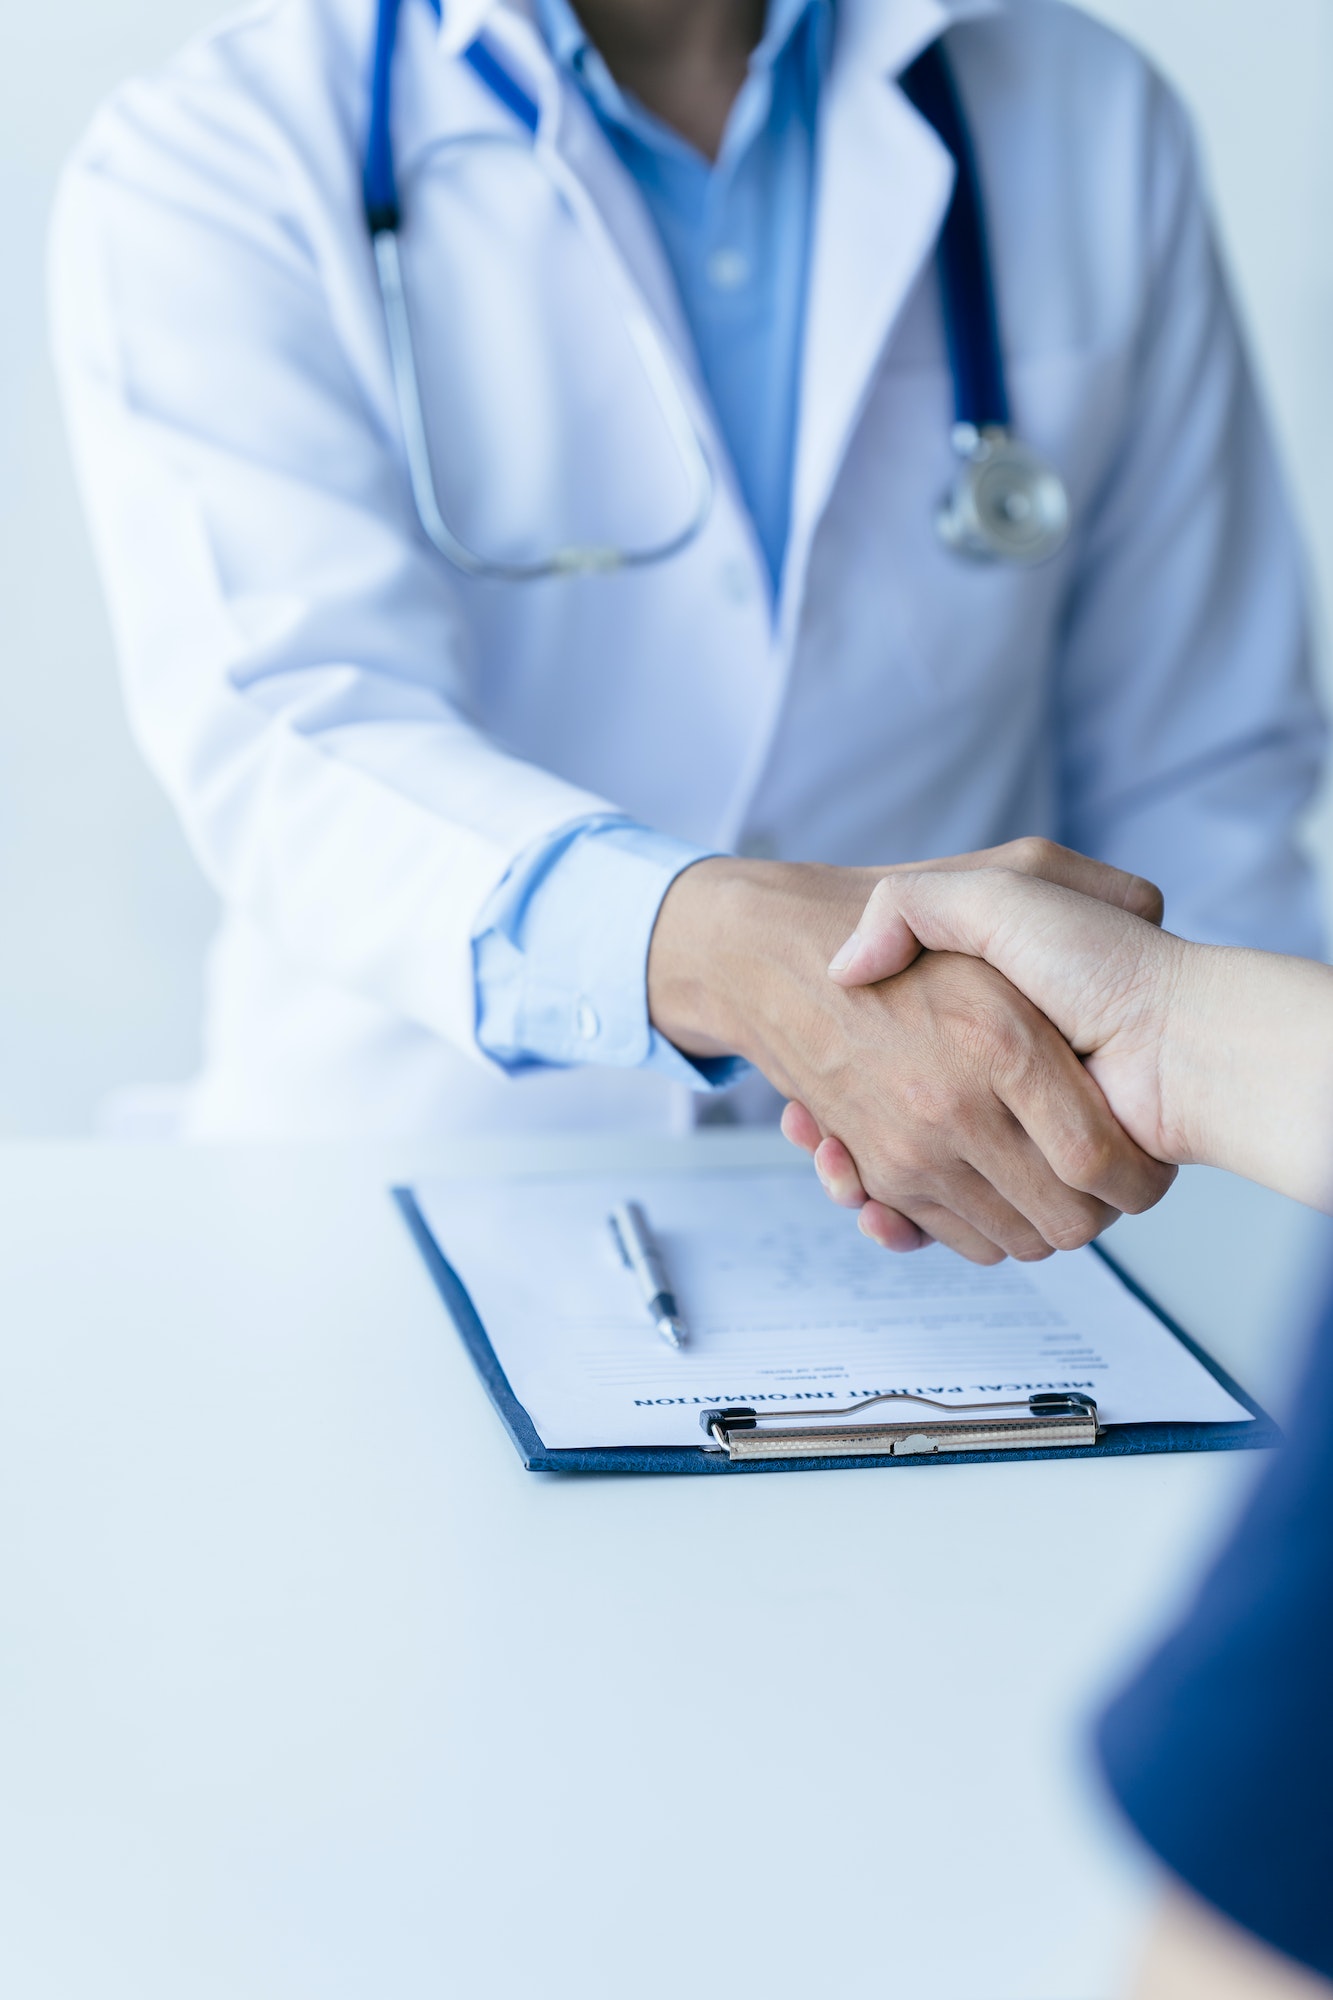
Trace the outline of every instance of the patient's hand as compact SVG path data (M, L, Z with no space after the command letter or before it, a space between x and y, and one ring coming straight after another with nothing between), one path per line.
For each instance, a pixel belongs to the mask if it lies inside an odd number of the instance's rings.
M720 860L697 863L674 883L661 909L649 961L649 1009L658 1028L691 1054L739 1051L809 1111L816 1137L837 1132L858 1164L857 1194L874 1196L881 1240L902 1249L936 1237L978 1262L995 1262L1006 1253L1029 1260L1088 1241L1124 1210L1140 1211L1159 1199L1172 1176L1122 1132L1095 1084L1051 1024L996 971L964 957L930 954L887 984L829 983L826 963L884 872ZM1021 866L1042 866L1156 915L1161 903L1151 886L1043 843L1022 843L991 856L961 857L946 869L1003 857Z
M986 960L1024 993L1080 1054L1118 1120L1143 1151L1161 1162L1201 1161L1230 1168L1319 1207L1333 1206L1333 971L1312 962L1186 943L1123 909L1008 870L987 868L950 874L916 871L884 877L828 970L837 987L888 992L916 970L921 951L966 952ZM814 1153L818 1171L835 1200L861 1208L861 1227L880 1240L895 1241L902 1221L860 1171L855 1141L800 1100L783 1117L787 1136Z
M972 952L1004 973L1051 1020L1097 1078L1117 1117L1142 1147L1160 1159L1173 1159L1183 1146L1163 1099L1158 1060L1187 948L1181 940L1133 912L1072 891L1070 887L1002 868L958 872L944 885L934 872L883 878L871 895L858 926L829 964L830 977L843 988L864 986L895 975L927 949Z

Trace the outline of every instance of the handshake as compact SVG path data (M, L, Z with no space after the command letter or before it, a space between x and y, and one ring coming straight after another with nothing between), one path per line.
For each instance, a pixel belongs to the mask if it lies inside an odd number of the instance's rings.
M858 1210L861 1231L889 1249L908 1250L937 1239L977 1263L1037 1259L1087 1243L1123 1212L1142 1212L1162 1198L1183 1161L1210 1160L1324 1206L1328 1198L1333 1076L1329 973L1309 963L1191 945L1161 930L1162 897L1148 882L1036 838L944 861L878 870L710 858L678 876L662 905L649 956L649 1006L655 1025L686 1053L746 1055L789 1100L782 1129L810 1154L832 1200Z

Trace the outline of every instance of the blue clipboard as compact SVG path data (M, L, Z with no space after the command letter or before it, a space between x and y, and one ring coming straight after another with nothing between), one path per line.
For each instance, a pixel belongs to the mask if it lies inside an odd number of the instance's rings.
M1261 1407L1098 1245L1093 1246L1120 1281L1253 1417L1250 1423L1141 1424L1106 1427L1096 1444L903 1456L875 1455L732 1460L724 1454L699 1447L620 1447L575 1449L547 1447L512 1389L466 1289L437 1244L409 1187L396 1187L392 1195L496 1411L529 1472L576 1473L741 1475L759 1473L1143 1455L1162 1453L1271 1448L1282 1440L1279 1428Z

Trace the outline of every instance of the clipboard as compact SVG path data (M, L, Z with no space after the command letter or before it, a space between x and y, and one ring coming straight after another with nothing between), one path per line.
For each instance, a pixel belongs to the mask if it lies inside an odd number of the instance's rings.
M1271 1448L1281 1442L1281 1430L1260 1406L1099 1244L1092 1247L1121 1283L1252 1417L1250 1422L1100 1425L1090 1397L1032 1398L1029 1403L1057 1402L1067 1406L1011 1412L1004 1405L1004 1415L963 1426L940 1426L936 1434L917 1412L848 1429L822 1431L817 1423L788 1429L777 1418L740 1407L702 1411L699 1446L552 1448L543 1442L528 1412L515 1395L465 1286L439 1247L409 1187L395 1187L391 1194L489 1397L526 1470L534 1472L728 1476L738 1474L1151 1455L1161 1453ZM957 1449L959 1434L969 1434L967 1448ZM946 1431L953 1433L953 1450L942 1443Z

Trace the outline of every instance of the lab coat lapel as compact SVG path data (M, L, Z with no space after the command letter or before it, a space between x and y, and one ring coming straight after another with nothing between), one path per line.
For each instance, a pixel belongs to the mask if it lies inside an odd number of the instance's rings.
M640 192L580 90L551 64L543 40L518 7L501 1L487 18L486 35L498 45L502 35L509 49L541 77L541 115L537 143L547 148L550 174L590 231L601 234L609 255L652 320L675 363L682 393L714 471L716 509L731 513L748 540L757 575L764 574L763 560L700 366L695 342L657 226Z
M447 0L438 27L425 4L405 7L400 36L433 40L435 62L413 60L427 52L420 46L400 64L398 153L400 181L406 181L417 158L443 142L488 135L513 136L515 116L458 57L478 35L538 108L537 147L544 150L548 172L587 225L600 233L676 359L694 418L729 486L730 469L699 370L694 343L656 227L638 191L578 89L556 70L524 0Z
M556 159L574 179L570 197L590 202L613 250L672 351L697 400L704 393L693 339L661 240L645 202L587 103L573 85L562 78L558 110L549 139Z
M885 347L936 243L953 187L954 167L947 150L899 89L896 76L956 19L993 11L995 0L908 0L887 9L872 0L839 0L834 50L821 105L805 339L790 531L778 622L793 636L810 548Z
M835 44L820 107L815 204L790 529L776 620L780 654L790 657L812 544L881 355L938 237L954 179L949 153L899 90L895 78L917 53L958 20L995 11L1005 0L837 0ZM405 160L439 140L510 127L513 117L464 64L452 61L479 33L540 108L537 137L571 198L587 205L678 362L691 411L720 476L720 498L740 506L728 453L721 439L669 264L643 200L580 94L555 68L524 0L446 0L442 26L429 28L451 77L447 90L412 89L404 120Z

